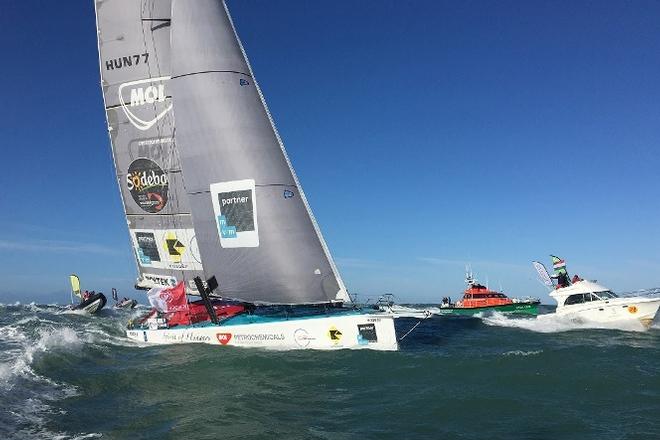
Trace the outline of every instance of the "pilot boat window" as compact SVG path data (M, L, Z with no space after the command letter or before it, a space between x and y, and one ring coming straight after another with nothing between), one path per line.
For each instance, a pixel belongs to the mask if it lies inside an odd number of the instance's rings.
M585 301L584 296L584 295L580 293L581 294L575 294L571 295L565 300L564 305L570 305L582 303Z

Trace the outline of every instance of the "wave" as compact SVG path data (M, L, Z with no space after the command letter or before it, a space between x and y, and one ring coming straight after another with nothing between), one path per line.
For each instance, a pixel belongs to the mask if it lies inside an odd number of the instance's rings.
M3 409L0 413L0 439L59 439L63 440L96 438L102 436L97 433L77 433L51 432L43 427L50 416L61 417L62 412L54 402L80 395L77 386L48 377L39 370L48 371L53 362L89 355L88 349L107 351L108 346L139 346L125 337L123 320L128 314L107 314L102 318L95 316L80 316L65 314L65 306L33 304L4 306L9 313L0 316L0 399L3 403Z

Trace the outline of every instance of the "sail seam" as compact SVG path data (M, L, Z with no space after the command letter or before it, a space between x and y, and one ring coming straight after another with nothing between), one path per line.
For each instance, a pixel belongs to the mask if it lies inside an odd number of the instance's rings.
M174 76L171 77L171 79L175 79L199 74L212 73L235 73L245 75L251 77L253 76L250 74L238 71L230 70L205 70L207 71L192 72Z
M284 183L277 183L273 184L255 184L255 187L285 187L298 188L298 186L294 184ZM204 190L192 191L187 191L188 196L189 195L194 195L210 193L211 191L207 189L202 189Z

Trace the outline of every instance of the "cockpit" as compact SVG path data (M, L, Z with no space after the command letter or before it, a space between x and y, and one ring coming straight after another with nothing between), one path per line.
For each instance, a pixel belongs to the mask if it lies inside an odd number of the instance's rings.
M597 292L587 293L574 294L567 297L564 303L565 306L570 305L579 304L587 302L608 300L610 299L617 298L617 295L611 291L601 291Z

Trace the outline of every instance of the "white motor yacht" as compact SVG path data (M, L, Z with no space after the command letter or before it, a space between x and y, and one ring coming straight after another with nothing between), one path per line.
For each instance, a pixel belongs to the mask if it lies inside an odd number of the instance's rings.
M646 297L642 296L632 297L619 297L606 287L589 280L579 280L567 287L558 288L549 293L557 302L556 315L580 318L587 321L605 324L638 321L646 330L651 326L660 305L660 297Z

